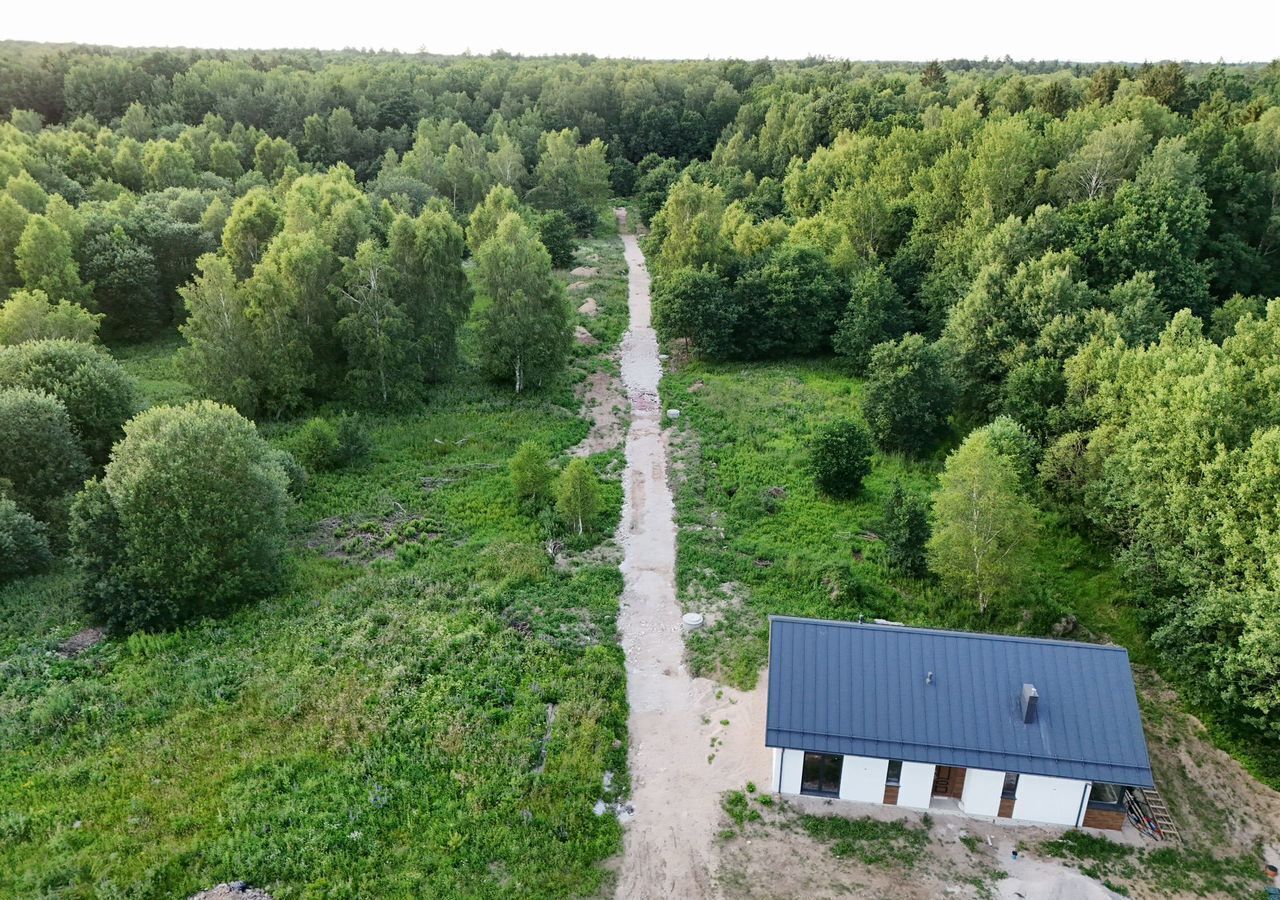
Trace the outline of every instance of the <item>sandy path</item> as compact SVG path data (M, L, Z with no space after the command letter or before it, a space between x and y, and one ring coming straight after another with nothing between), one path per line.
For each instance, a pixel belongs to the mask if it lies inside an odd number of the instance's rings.
M718 854L714 839L720 816L720 793L753 780L765 789L769 778L769 755L764 745L763 690L744 694L689 675L683 664L684 646L675 583L675 530L658 388L661 371L656 336L650 324L649 276L635 235L622 235L629 272L630 328L623 338L621 371L632 412L625 450L624 507L617 538L624 549L624 588L619 623L626 660L630 714L630 763L634 817L627 825L617 891L618 898L718 897L714 876ZM618 211L620 224L625 224L625 213Z

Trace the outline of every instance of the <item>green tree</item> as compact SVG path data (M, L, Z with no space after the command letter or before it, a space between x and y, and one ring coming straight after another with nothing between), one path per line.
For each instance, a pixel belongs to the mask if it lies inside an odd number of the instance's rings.
M197 262L199 272L192 283L179 290L187 311L187 321L179 328L187 343L178 353L178 364L185 377L207 396L233 405L246 415L255 415L259 404L260 389L256 377L258 363L256 334L246 314L247 305L243 290L237 282L228 259L208 253Z
M786 244L758 258L736 282L734 294L740 307L735 342L738 352L753 357L793 354L807 355L828 347L844 300L843 286L824 254L815 247L802 244Z
M538 239L548 251L554 268L566 269L572 266L576 249L575 230L572 222L566 214L559 210L550 210L537 215L536 226Z
M861 492L864 480L871 470L871 460L875 447L867 427L857 420L844 420L827 424L817 430L812 439L810 467L818 489L827 496L839 499L853 498Z
M529 384L540 384L562 367L568 352L571 338L567 305L560 285L552 276L549 254L519 217L512 212L501 221L494 236L484 244L476 254L476 278L479 291L488 301L480 322L480 352L482 365L491 378L513 384L518 394Z
M63 300L54 304L42 290L17 291L0 305L0 346L19 344L28 341L63 338L88 343L95 342L102 315L91 313L80 305Z
M67 496L81 485L88 473L88 463L64 406L50 394L23 387L0 388L0 485L7 485L6 491L21 510L46 523L62 523Z
M545 447L533 441L524 441L509 462L509 472L514 493L518 500L539 507L551 500L553 484L555 477L550 465L550 457Z
M472 255L476 254L482 245L493 236L500 221L509 213L519 213L522 207L514 191L507 185L497 185L490 190L482 202L471 211L466 234L467 247Z
M895 480L884 509L884 519L880 531L880 536L884 546L886 564L890 570L918 578L927 573L927 546L931 533L928 517L927 505L922 498L905 490L900 482Z
M863 413L877 445L886 451L919 454L930 448L945 431L954 405L954 386L944 366L942 354L936 345L930 344L920 335L910 334L898 341L881 343L872 350L863 397Z
M708 269L681 268L667 272L654 283L652 306L653 326L664 340L687 339L695 349L713 358L721 358L737 354L736 335L740 309L731 288L722 276Z
M281 212L269 192L261 188L255 188L236 201L224 227L222 235L222 246L237 277L241 279L248 278L281 226Z
M439 381L451 369L457 358L457 336L471 309L472 290L463 265L465 249L463 230L438 200L424 208L416 219L398 215L388 232L388 258L395 271L393 286L397 300L413 325L412 354L416 365L428 380Z
M974 432L948 457L933 502L934 529L928 543L929 565L950 592L974 600L980 613L1013 596L1029 584L1034 572L1029 557L1035 545L1038 522L1034 507L1023 497L1017 474L1006 458L999 453L986 433Z
M0 193L0 295L21 285L22 279L16 264L16 251L31 215L19 203L6 193Z
M652 219L647 251L653 270L659 274L681 268L701 269L705 266L717 267L724 261L727 248L721 231L726 205L723 191L718 187L697 183L686 174L673 185L661 209Z
M909 330L909 320L901 295L883 267L879 266L860 271L853 279L851 298L839 322L832 342L836 353L846 360L855 374L865 374L872 348L885 341L896 340Z
M947 84L947 77L945 71L938 60L933 60L926 65L922 71L920 84L928 90L945 91Z
M394 274L387 262L386 252L367 240L358 249L355 259L350 261L344 271L341 307L345 314L335 326L347 355L347 382L354 395L364 401L385 406L412 398L424 383L424 374L412 350L413 324L405 310L395 300L392 285Z
M82 342L60 339L34 341L0 349L0 388L19 387L45 392L58 400L62 405L87 457L96 464L105 463L114 442L122 436L124 423L137 411L139 400L134 381L116 361L102 348Z
M195 165L190 153L178 144L167 140L149 141L143 146L142 159L147 187L153 190L163 190L174 187L192 187L196 182Z
M14 578L41 572L53 561L48 542L46 526L19 508L13 500L0 495L0 584Z
M117 225L108 231L93 235L85 241L81 252L83 277L92 285L93 306L105 316L104 328L109 337L135 339L153 336L164 326L169 324L171 315L169 299L162 296L158 288L158 273L152 253L139 242L128 236L121 225Z
M27 290L41 290L52 299L77 301L85 297L70 235L43 215L32 215L27 221L15 251L16 268Z
M131 421L102 478L91 481L77 497L72 512L71 538L74 558L86 580L85 604L91 616L120 631L169 627L198 616L222 613L234 604L264 594L277 585L285 542L288 478L275 453L258 434L253 424L228 407L202 401L181 407L154 406Z
M582 459L573 459L559 477L556 490L556 507L563 520L579 534L583 534L598 512L600 503L598 478L587 462Z

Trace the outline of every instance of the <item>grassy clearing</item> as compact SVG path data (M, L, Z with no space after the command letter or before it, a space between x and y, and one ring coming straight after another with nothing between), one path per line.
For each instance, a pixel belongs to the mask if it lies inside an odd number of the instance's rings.
M663 379L664 405L682 410L677 422L676 505L680 528L678 576L683 604L710 613L712 626L689 637L689 655L695 670L744 687L752 685L767 656L767 615L784 614L842 618L884 618L918 625L993 630L1045 635L1069 615L1080 623L1071 636L1106 637L1126 645L1140 661L1147 651L1127 591L1105 556L1046 514L1045 537L1036 553L1040 581L1022 608L1000 610L985 616L926 582L894 577L881 564L880 528L884 504L895 480L922 494L931 490L945 453L920 462L878 454L862 495L852 501L834 501L817 494L807 468L809 435L824 421L858 415L860 384L828 360L807 360L776 363L726 364L690 363Z
M1102 881L1119 893L1128 895L1133 886L1140 884L1167 894L1177 893L1201 896L1250 896L1255 892L1261 896L1260 865L1253 855L1216 856L1207 852L1171 846L1156 849L1136 848L1117 844L1104 838L1073 830L1056 839L1042 842L1039 849L1045 854L1074 862L1084 874Z
M836 816L819 816L806 814L799 817L800 825L807 834L830 845L832 854L839 858L851 858L868 865L894 863L910 869L919 859L921 852L930 841L928 823L917 827L904 820L883 821L867 817L852 819Z
M581 350L564 380L520 401L463 373L411 413L366 417L374 447L370 461L356 469L315 475L291 519L294 540L285 589L272 598L171 634L110 639L69 660L58 645L85 625L74 606L72 579L65 571L8 585L0 599L0 897L180 897L219 881L242 879L267 888L278 898L573 896L598 891L608 876L598 863L621 848L617 820L592 813L610 770L615 794L627 791L625 674L614 631L621 579L615 563L596 547L612 533L622 500L615 452L590 459L604 477L604 505L591 536L568 538L549 517L521 513L510 491L505 462L522 440L534 439L562 454L588 431L577 413L572 384L601 359ZM130 348L120 354L152 402L176 402L193 396L171 366L175 343ZM625 283L620 293L614 275L596 293L600 349L607 349L625 322ZM617 271L621 247L603 237L585 245ZM551 536L562 540L573 566L553 566L543 545ZM265 428L272 441L285 441L298 422Z

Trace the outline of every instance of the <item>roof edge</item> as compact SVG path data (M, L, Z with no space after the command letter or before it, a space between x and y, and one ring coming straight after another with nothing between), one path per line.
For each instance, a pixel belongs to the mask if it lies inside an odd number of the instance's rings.
M818 625L895 633L906 632L992 641L999 641L1039 645L1051 645L1098 651L1117 652L1128 656L1127 648L1115 644L1108 645L1058 639L941 629L904 625L889 625L771 614L769 620L771 633L774 622L790 622L799 624Z

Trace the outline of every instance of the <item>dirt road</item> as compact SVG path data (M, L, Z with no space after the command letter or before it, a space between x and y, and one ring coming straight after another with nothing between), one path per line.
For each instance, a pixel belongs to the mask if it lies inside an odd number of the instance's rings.
M623 338L621 370L632 412L626 443L625 500L618 538L624 549L624 591L619 622L626 659L630 713L630 762L634 816L626 827L617 898L699 898L719 896L715 880L720 793L754 780L764 788L769 778L769 755L763 744L763 690L746 694L722 688L707 679L691 679L683 663L684 643L675 583L676 536L658 389L661 370L656 336L650 324L649 276L635 235L622 235L629 272L630 329Z

